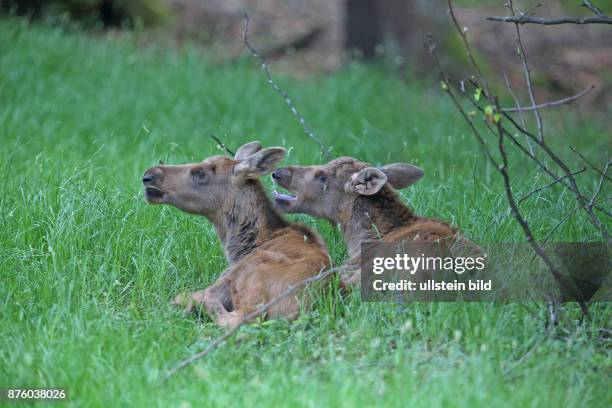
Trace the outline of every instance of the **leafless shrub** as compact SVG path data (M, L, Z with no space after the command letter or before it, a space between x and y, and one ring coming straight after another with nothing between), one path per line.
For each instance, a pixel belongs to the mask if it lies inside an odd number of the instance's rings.
M560 100L537 104L529 63L521 35L520 25L526 23L550 24L575 23L574 18L563 18L568 21L548 20L534 17L535 9L525 13L513 7L512 0L508 0L506 5L511 13L511 17L488 17L487 20L509 22L515 23L515 40L525 79L526 89L530 102L529 106L520 106L518 100L506 78L506 87L515 103L515 107L508 108L500 106L498 95L493 93L487 79L475 59L466 34L467 30L460 25L454 12L451 0L448 0L448 12L453 23L462 40L469 61L475 71L474 75L464 80L453 80L442 65L436 53L436 45L430 36L428 43L428 49L439 71L443 88L469 126L474 136L481 146L484 154L502 176L507 199L511 212L523 231L526 239L536 254L542 259L561 287L571 293L576 294L576 289L558 270L535 237L527 218L518 205L535 193L556 185L561 185L572 194L578 206L564 217L553 229L552 233L576 211L581 210L585 212L589 220L600 233L604 241L611 242L610 236L600 217L610 217L610 213L601 206L597 199L604 183L611 181L607 173L612 161L609 159L604 169L600 169L583 156L574 150L597 173L599 178L596 189L589 196L577 184L575 176L586 171L586 167L575 171L549 146L545 135L544 122L540 114L540 109L569 103L593 90L593 86L580 93ZM512 186L512 180L509 170L508 142L530 160L544 173L552 179L549 183L533 190L517 201ZM611 24L612 20L606 16L589 1L583 0L581 4L596 14L596 18L580 18L580 24L601 23ZM482 127L476 122L476 117L468 113L462 103L465 99L478 111L482 113ZM536 130L530 132L522 115L523 112L531 112L534 117ZM579 304L584 317L588 315L588 304L581 300ZM549 314L554 325L558 315L554 305L548 305L554 310ZM520 123L511 115L515 113L519 115ZM496 141L496 150L491 145L491 138ZM525 142L519 139L516 135L524 135Z

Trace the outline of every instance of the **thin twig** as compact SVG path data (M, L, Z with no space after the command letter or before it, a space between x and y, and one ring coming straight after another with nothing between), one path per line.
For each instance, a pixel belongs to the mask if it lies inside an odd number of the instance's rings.
M583 155L572 146L568 147L575 153L593 169L603 177L609 181L612 181L612 179L603 172Z
M442 67L436 52L436 46L430 33L428 35L428 50L434 61L441 75L443 84L447 93L456 107L469 125L473 132L473 133L477 140L481 145L488 159L497 167L496 159L492 155L486 143L475 126L471 118L463 108L452 91L451 84L449 77Z
M507 72L504 70L503 74L506 87L508 90L515 103L516 113L517 111L522 124L526 129L526 123L522 114L522 109L518 98L512 89L510 82L507 75ZM526 135L525 138L530 152L533 157L535 154L533 147L529 139Z
M490 96L488 84L482 72L473 55L470 44L468 40L466 35L467 27L463 28L462 29L456 17L453 9L451 0L447 0L448 7L448 11L452 21L461 37L467 53L467 55L472 65L476 70L478 74L481 83L486 96Z
M520 199L519 198L518 204L520 205L521 203L532 195L538 192L548 188L558 183L562 180L570 176L570 175L566 174L556 179L552 182L546 185L539 188L533 190L528 193ZM586 171L586 167L583 167L583 168L572 173L571 174L572 176L583 172Z
M331 152L315 134L308 125L303 117L297 109L286 91L280 88L278 84L273 79L264 57L252 46L248 39L249 18L245 13L244 18L243 41L244 45L248 48L252 55L259 60L261 67L267 79L267 83L284 99L290 110L298 119L303 128L305 134L318 144L322 153L326 159L331 159Z
M605 167L602 173L595 191L594 192L591 199L588 204L588 205L591 209L594 205L597 197L600 191L605 178L607 178L606 174L607 174L609 168L612 163L612 160L611 160L607 162Z
M225 143L224 143L214 135L213 134L209 134L210 137L223 149L229 154L232 156L236 155L235 154L235 153L226 146Z
M555 101L540 104L534 107L536 109L540 109L549 107L553 107L569 103L587 94L595 89L595 85L591 85L590 87L579 93L572 96ZM517 112L530 111L534 109L532 105L531 107L525 107L503 108L502 107L501 112Z
M556 223L556 224L548 233L542 240L542 243L545 244L552 236L556 230L568 220L571 216L573 214L581 207L577 206L572 210L567 213L563 218Z
M582 0L581 3L582 6L587 8L592 11L592 12L598 16L602 17L606 17L606 15L598 8L594 5L588 0Z
M500 22L520 24L558 25L561 24L612 24L612 18L599 16L597 17L566 17L568 16L547 19L539 17L535 17L527 15L520 15L516 16L494 16L486 17L486 20Z
M234 335L243 325L264 314L273 306L290 295L294 294L302 288L314 282L320 281L337 272L345 269L341 266L321 271L316 275L301 281L289 287L279 295L249 314L238 324L222 335L213 340L205 349L183 360L173 368L163 377L162 382L166 381L172 376L181 370L195 362L197 360L209 354L228 339Z
M593 208L597 209L598 210L606 215L611 218L612 218L612 212L609 211L604 208L599 206L598 204L599 204L602 202L609 201L607 198L606 200L602 200L595 204L594 204Z
M527 60L527 58L521 38L519 25L515 23L515 28L516 34L515 41L517 45L517 49L522 65L527 88L531 103L531 108L533 111L537 126L538 138L540 143L544 140L543 125L541 116L538 109L532 84L531 73ZM508 0L508 7L512 14L515 15L512 0Z

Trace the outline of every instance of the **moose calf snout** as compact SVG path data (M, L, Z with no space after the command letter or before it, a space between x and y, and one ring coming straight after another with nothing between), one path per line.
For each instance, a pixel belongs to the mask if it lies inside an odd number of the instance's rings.
M292 173L290 169L286 168L279 168L272 173L272 177L276 182L283 180L286 182L290 180Z
M158 180L162 173L162 170L158 167L154 167L149 169L144 173L142 180L143 184L149 184L155 181L160 181Z

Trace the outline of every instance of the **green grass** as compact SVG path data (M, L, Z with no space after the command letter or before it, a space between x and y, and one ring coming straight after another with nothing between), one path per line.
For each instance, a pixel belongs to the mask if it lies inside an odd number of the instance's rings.
M224 256L209 222L168 207L150 206L143 201L140 180L143 171L161 159L170 164L194 161L219 152L207 134L216 134L234 148L251 139L290 148L289 163L320 163L316 146L307 139L281 99L268 86L252 61L214 69L199 51L136 47L134 39L92 39L80 33L27 25L22 20L0 20L0 220L0 387L67 387L73 406L373 406L385 403L395 406L610 406L611 345L595 331L610 324L611 308L605 304L594 305L592 322L577 326L577 308L565 306L562 327L548 335L543 330L544 308L534 305L448 304L365 304L355 295L344 300L332 295L322 296L316 308L292 324L282 321L244 327L233 340L162 385L159 381L167 369L223 332L209 321L183 317L166 305L179 290L206 287L225 268ZM385 70L353 66L331 76L300 80L280 75L278 79L334 154L349 154L377 163L408 160L425 168L427 177L402 195L420 214L452 220L476 241L520 241L523 235L509 214L498 174L483 160L471 135L433 78L402 82ZM581 165L564 146L570 142L599 163L609 156L609 127L596 115L569 110L547 118L546 130L554 145L577 168ZM570 196L553 187L522 205L540 239L576 204ZM553 234L556 241L597 241L601 238L580 211ZM517 194L549 181L512 154ZM339 263L345 250L338 232L307 217L295 217L319 229ZM586 192L595 189L594 176L579 178Z

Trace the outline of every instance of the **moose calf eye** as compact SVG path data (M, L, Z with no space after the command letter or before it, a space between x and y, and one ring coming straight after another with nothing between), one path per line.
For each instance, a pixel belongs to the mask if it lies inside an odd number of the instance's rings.
M192 171L192 176L195 182L196 181L203 181L206 175L204 170L199 169L197 170Z
M327 179L326 175L321 173L316 175L315 176L315 180L320 183L325 183Z

